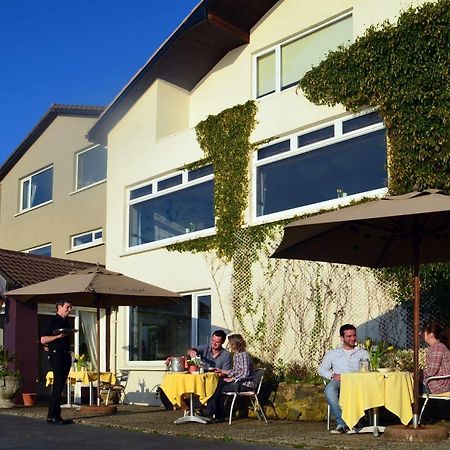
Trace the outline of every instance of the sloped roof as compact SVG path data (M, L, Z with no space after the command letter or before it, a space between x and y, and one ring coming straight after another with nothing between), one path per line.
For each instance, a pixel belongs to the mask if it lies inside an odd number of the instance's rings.
M0 181L2 181L9 172L28 150L45 131L58 116L64 116L87 117L98 118L105 109L104 106L70 105L58 104L53 104L28 135L3 164L0 168Z
M10 285L21 286L26 286L51 279L57 277L65 275L74 270L80 270L95 266L95 264L84 262L29 254L22 252L3 249L0 249L0 274Z
M208 72L231 50L250 42L250 31L258 22L279 0L203 0L198 5L123 89L112 102L89 132L88 137L90 141L106 145L108 133L156 79L162 79L189 91L193 89Z

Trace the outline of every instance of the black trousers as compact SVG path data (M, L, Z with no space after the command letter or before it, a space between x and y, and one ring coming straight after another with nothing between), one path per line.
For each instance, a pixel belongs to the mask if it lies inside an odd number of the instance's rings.
M52 390L47 417L50 418L61 418L61 399L63 390L65 386L72 362L70 352L58 352L50 350L49 359L50 366L53 372L53 381Z

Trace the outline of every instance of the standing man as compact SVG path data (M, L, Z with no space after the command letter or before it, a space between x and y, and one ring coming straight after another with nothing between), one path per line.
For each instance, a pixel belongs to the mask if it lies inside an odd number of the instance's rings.
M231 370L232 366L232 361L231 354L223 346L227 336L223 330L215 330L211 337L210 344L199 345L198 347L188 349L188 354L191 358L199 356L203 362L205 370L212 368L227 370Z
M48 347L48 357L51 368L53 372L53 383L47 418L47 423L51 424L62 425L67 424L72 422L61 419L61 397L70 369L72 361L70 350L70 336L75 331L71 329L68 317L71 311L72 307L71 303L61 300L56 303L56 315L53 316L45 332L45 335L41 336L40 341L44 346Z
M341 347L328 351L319 367L319 374L330 381L325 388L325 397L336 420L338 426L330 433L337 434L345 433L349 430L341 416L341 409L339 405L340 381L340 374L346 372L355 372L359 370L359 360L369 360L369 355L367 351L356 347L357 339L356 328L350 324L345 324L340 327Z

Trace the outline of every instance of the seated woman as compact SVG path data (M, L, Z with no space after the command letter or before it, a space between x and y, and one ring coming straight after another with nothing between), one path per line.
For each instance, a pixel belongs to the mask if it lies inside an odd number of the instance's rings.
M423 371L423 378L424 384L431 376L441 376L450 374L450 365L449 334L443 325L437 322L428 322L423 327L423 333L425 342L429 345L426 356L426 367ZM430 393L437 394L450 391L450 378L445 379L431 380L428 385L428 389Z
M241 334L233 334L228 336L228 344L230 351L234 354L233 361L233 366L231 370L218 369L216 372L226 377L220 380L215 392L208 402L205 411L205 416L214 416L216 421L225 421L225 414L222 396L222 392L235 392L250 391L256 388L254 368L250 355L246 351L246 343Z

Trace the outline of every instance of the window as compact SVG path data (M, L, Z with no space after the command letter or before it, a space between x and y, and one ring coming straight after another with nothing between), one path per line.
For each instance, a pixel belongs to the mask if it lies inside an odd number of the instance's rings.
M49 202L52 200L53 169L53 167L48 167L25 178L21 179L21 206L20 210L23 211L30 209Z
M164 360L171 355L183 355L189 345L208 344L211 332L211 294L202 292L183 296L179 304L164 307L142 306L130 308L129 329L129 361L147 361Z
M312 29L294 38L280 44L256 56L256 82L255 97L258 98L296 85L303 75L322 60L330 50L336 50L338 46L350 43L353 37L351 13L347 13Z
M80 249L89 247L103 243L102 232L102 228L84 233L78 235L72 236L71 241L71 249Z
M182 172L168 177L155 180L151 183L129 190L129 219L128 246L133 247L192 233L197 233L214 228L214 189L213 170L211 165L201 168Z
M96 146L80 152L76 155L76 191L101 182L106 179L107 151L105 147L101 146Z
M42 256L51 256L51 244L47 244L40 246L29 249L24 251L26 253Z
M292 215L292 210L321 202L336 200L343 197L359 194L367 194L386 187L387 181L385 132L381 118L376 112L365 115L342 119L318 129L304 132L300 135L293 135L289 139L261 148L256 157L256 216L260 217L287 211ZM350 122L353 131L346 131ZM276 148L272 152L271 147Z

